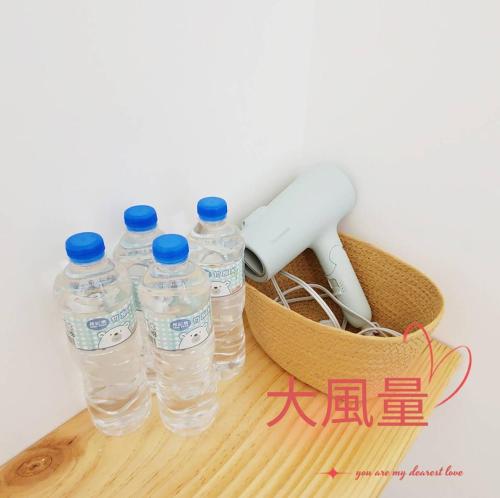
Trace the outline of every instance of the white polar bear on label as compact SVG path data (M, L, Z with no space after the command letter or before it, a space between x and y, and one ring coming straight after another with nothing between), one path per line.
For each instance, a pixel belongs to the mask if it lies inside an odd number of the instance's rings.
M187 349L195 346L205 341L208 337L208 332L206 327L198 327L188 332L180 335L181 339L179 346L179 349Z
M100 339L98 347L100 349L104 349L121 343L128 339L131 335L131 332L129 328L129 324L125 322L125 324L115 327L107 331Z
M211 295L214 297L221 297L230 295L231 293L229 286L229 282L217 281L212 281L211 284L212 292L211 290Z

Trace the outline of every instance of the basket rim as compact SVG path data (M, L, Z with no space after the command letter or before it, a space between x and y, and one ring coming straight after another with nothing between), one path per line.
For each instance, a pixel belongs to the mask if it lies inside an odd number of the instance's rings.
M281 310L292 313L309 325L313 324L314 326L319 327L321 331L329 334L333 332L346 335L355 340L376 341L383 341L389 343L397 343L403 340L403 336L393 337L387 337L367 336L361 335L335 327L328 326L314 321L291 309L287 309L255 287L253 280L246 278L247 285L259 295L273 305L277 306ZM341 232L338 235L352 241L359 242L373 249L386 255L418 273L430 283L437 293L440 303L440 307L439 311L433 320L427 324L422 324L429 333L435 328L442 318L445 308L445 302L443 294L433 280L416 267L408 263L402 259L384 250L369 242L367 242L357 237ZM410 340L412 335L416 335L423 334L422 330L418 329L408 334L408 340Z

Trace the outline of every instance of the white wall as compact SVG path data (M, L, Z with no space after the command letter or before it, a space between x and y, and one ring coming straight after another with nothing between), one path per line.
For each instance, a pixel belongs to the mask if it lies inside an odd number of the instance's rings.
M457 481L429 479L392 481L384 495L388 497L462 497L499 495L493 486L498 458L492 438L498 439L497 399L495 387L498 340L499 251L500 177L500 2L441 0L418 2L355 0L344 2L319 0L315 20L309 107L305 146L305 162L334 158L348 169L358 186L358 204L343 228L375 243L421 268L437 282L446 297L447 309L436 336L451 345L468 344L473 348L474 361L471 379L457 398L437 409L402 465L406 467L434 468L450 464L465 471L465 477Z
M297 164L302 148L305 120L311 33L314 4L305 0L247 0L117 1L110 1L18 0L0 5L0 159L1 171L0 214L4 244L2 250L3 269L0 297L4 339L0 351L1 428L0 462L6 460L83 408L79 378L66 350L66 341L51 295L52 280L64 263L64 239L74 231L89 230L101 231L110 247L114 245L122 228L122 210L132 203L147 202L157 207L163 229L185 231L193 221L195 202L202 194L217 193L226 196L236 218L270 195Z

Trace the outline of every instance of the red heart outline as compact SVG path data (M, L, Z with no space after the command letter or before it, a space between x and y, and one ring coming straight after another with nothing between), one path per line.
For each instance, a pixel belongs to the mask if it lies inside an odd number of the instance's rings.
M460 345L454 348L445 354L438 363L434 367L434 356L431 338L425 328L420 322L414 321L405 328L403 334L403 342L407 342L409 333L415 329L419 329L424 333L429 351L430 364L429 377L429 383L431 382L434 375L437 370L446 359L453 353L461 349L466 350L468 357L468 362L467 369L461 381L454 391L444 399L434 406L435 408L444 404L456 395L461 389L469 377L472 365L472 353L470 348L465 345Z

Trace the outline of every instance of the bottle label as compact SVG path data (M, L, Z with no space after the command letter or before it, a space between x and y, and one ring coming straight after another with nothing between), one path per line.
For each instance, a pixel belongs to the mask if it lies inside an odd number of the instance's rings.
M171 351L188 349L197 346L207 340L212 332L211 313L210 302L200 311L191 315L180 317L173 319L168 319L153 313L148 310L143 311L145 318L151 341L157 348Z
M139 290L140 280L136 279L131 279L132 287L132 297L136 311L142 311L142 308L139 297Z
M242 257L239 261L223 266L218 266L214 268L207 266L203 269L208 273L211 284L211 297L214 298L227 296L232 294L241 289L244 283L244 262Z
M124 307L112 313L100 315L93 318L83 318L76 314L65 314L64 319L68 338L77 349L90 351L95 350L104 349L115 346L125 341L130 338L136 329L135 309L132 299Z

